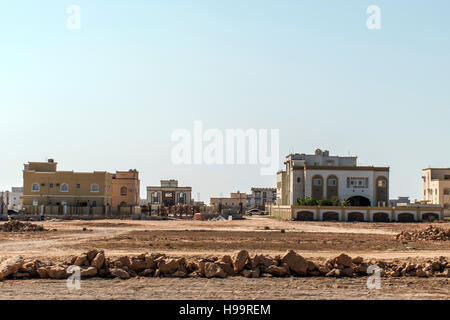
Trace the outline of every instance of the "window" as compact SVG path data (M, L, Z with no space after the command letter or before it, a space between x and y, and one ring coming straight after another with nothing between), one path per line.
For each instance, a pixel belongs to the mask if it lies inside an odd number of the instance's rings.
M332 186L332 187L336 186L337 182L335 178L332 178L328 179L328 186Z
M39 202L38 200L33 200L33 206L38 206Z
M301 178L299 177L297 177L297 183L300 183L301 182Z
M127 194L127 188L126 187L122 187L120 190L121 196L126 196Z
M99 186L96 184L92 184L91 187L91 192L99 192Z
M32 183L32 191L35 192L39 192L40 190L40 185L38 183L34 183L33 185Z
M385 179L382 179L378 180L378 187L380 188L384 188L386 185L386 181Z
M92 202L92 207L96 207L97 206L97 202L98 201L94 200Z
M322 179L320 178L314 178L313 181L313 185L316 186L321 186L322 184Z
M63 200L62 199L61 204L62 206L66 206L67 205L67 201Z
M61 183L60 191L63 192L68 192L69 190L69 185L67 183L63 183L62 185Z
M448 189L444 189L444 195L450 195L450 189L446 188Z
M53 183L50 183L49 186L51 188L53 188Z
M76 188L79 189L80 189L80 184L76 184Z
M347 187L360 188L367 188L368 186L368 178L364 177L351 177L347 178Z
M261 196L261 192L260 191L256 191L258 192L255 192L255 197L260 197Z
M266 192L263 192L263 198L266 198Z
M444 209L449 209L449 204L447 203L444 204Z

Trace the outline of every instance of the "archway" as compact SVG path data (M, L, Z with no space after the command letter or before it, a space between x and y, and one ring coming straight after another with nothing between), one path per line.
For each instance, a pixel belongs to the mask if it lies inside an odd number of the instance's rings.
M436 220L439 220L439 215L435 213L427 212L429 213L424 213L422 216L422 221L425 221L432 222Z
M371 205L371 203L369 199L363 196L354 196L347 199L350 204L350 206L354 206L367 207Z
M414 214L410 213L401 213L400 215L399 213L397 220L400 222L414 222L415 220L414 218Z
M376 222L390 222L389 215L386 213L382 212L378 212L373 215L373 221Z
M339 221L339 214L335 212L327 212L323 213L323 221Z
M300 211L302 212L297 212L296 219L294 220L299 221L312 221L314 220L314 216L312 212L306 211Z
M364 214L360 212L349 212L347 220L350 221L355 221L364 222Z

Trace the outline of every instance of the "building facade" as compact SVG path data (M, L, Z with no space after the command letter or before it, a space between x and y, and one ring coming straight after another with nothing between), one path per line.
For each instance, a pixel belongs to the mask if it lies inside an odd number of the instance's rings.
M10 192L9 190L8 195L8 209L14 210L16 211L20 211L22 207L23 189L23 187L12 187Z
M210 206L215 207L213 208L217 210L222 209L236 209L241 211L245 209L247 206L247 201L248 195L245 193L238 192L232 193L230 193L230 197L214 197L210 198Z
M139 171L135 170L123 171L116 171L116 173L112 175L112 205L114 208L128 206L140 206L140 188Z
M270 202L275 203L277 198L277 189L275 188L261 188L253 187L255 188L251 188L251 192L247 197L247 206L250 207L264 207L266 203Z
M338 199L342 200L346 200L353 206L389 206L389 167L357 166L357 157L350 157L330 156L328 151L324 151L317 149L314 155L300 154L291 154L287 156L285 163L286 169L277 173L277 204L282 205L295 205L299 199L330 200Z
M57 171L57 163L51 159L46 162L30 162L24 165L23 178L24 183L23 188L23 206L25 210L30 207L43 206L99 207L110 207L112 204L112 174L105 172L89 172Z
M422 170L422 193L423 199L426 203L438 205L442 206L444 209L444 216L450 216L450 168L428 168Z
M161 186L147 186L147 197L148 205L151 206L169 207L174 205L187 204L192 204L192 200L191 196L192 192L192 187L178 187L178 180L172 180L161 180Z

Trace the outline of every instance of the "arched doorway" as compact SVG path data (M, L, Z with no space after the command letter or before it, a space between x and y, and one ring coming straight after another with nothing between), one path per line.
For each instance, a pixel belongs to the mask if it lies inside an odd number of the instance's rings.
M432 222L436 220L439 220L439 215L435 213L424 213L422 216L422 221Z
M360 212L349 212L348 215L347 220L353 222L353 221L364 222L364 214Z
M400 213L398 216L398 222L415 222L414 215L415 214L409 213Z
M300 211L302 212L297 212L296 219L294 220L299 221L312 221L314 220L314 216L312 212L306 211Z
M323 213L323 221L339 221L339 214L335 212L327 212Z
M376 222L390 222L389 215L386 213L382 212L378 212L373 215L373 221Z
M354 206L367 207L371 205L371 203L369 199L363 196L354 196L347 199L350 204L350 206Z

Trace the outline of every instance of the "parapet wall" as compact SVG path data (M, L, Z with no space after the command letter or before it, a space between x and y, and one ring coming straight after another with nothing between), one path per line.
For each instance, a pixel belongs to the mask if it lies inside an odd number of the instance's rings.
M354 207L332 206L289 206L267 205L266 210L270 216L285 220L308 221L350 221L373 222L418 222L425 221L442 220L444 216L443 208L431 208L389 207Z

